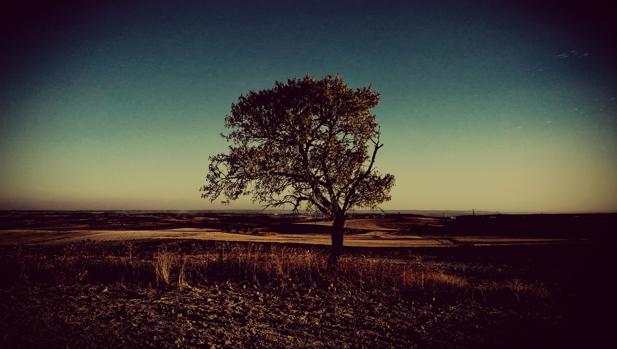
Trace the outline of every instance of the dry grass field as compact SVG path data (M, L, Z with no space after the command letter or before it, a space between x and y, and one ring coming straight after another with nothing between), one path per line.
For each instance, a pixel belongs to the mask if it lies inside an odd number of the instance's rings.
M5 347L308 347L494 348L499 347L572 347L597 344L606 334L607 323L601 320L612 302L612 291L606 279L611 273L610 240L601 234L568 234L560 239L553 234L487 235L446 235L447 220L415 217L398 221L392 218L350 220L345 252L334 271L327 267L328 248L315 239L327 239L325 222L297 222L298 218L248 217L241 229L232 229L213 216L198 219L201 225L206 220L210 226L182 226L187 220L178 217L179 225L167 224L165 218L158 221L164 228L142 226L136 217L111 219L100 230L89 218L77 223L65 218L23 216L30 220L2 219L0 266L3 281L0 290L0 346ZM413 238L443 240L450 244L404 245ZM423 224L438 225L442 231L426 228ZM388 239L401 243L389 245L379 243ZM297 243L303 235L308 241Z

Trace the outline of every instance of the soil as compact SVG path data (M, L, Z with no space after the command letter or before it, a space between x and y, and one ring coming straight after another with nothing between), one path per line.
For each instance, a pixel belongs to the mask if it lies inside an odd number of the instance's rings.
M565 323L563 315L533 309L517 310L467 302L446 303L404 300L384 292L368 292L355 289L317 289L268 287L226 282L213 284L207 287L165 291L149 288L130 289L118 284L107 285L31 286L26 289L0 288L0 341L9 347L81 348L178 347L280 348L301 347L336 348L454 348L539 347L550 344L563 335Z

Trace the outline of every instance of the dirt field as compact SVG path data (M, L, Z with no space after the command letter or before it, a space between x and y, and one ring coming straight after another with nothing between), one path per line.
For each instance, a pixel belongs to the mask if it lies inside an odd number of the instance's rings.
M156 239L187 239L221 241L253 242L322 245L330 245L329 229L332 223L328 221L315 221L311 222L293 222L280 225L270 226L263 224L244 229L221 229L217 227L178 227L167 229L159 221L160 228L151 229L149 225L132 226L125 224L107 229L94 229L92 222L62 226L47 227L33 229L29 227L18 229L0 229L0 245L25 244L52 244L67 243L86 240L105 241ZM445 220L427 217L395 218L368 218L347 220L346 227L349 231L345 238L344 246L359 247L399 247L403 248L430 247L512 245L547 244L580 243L589 240L581 237L512 236L484 235L479 236L448 234L429 234L421 232L427 227L444 228ZM193 221L178 219L176 225L190 225ZM198 221L213 225L211 221L198 219Z
M50 244L67 243L86 240L103 241L131 240L140 239L187 239L221 241L255 242L297 244L330 245L330 235L317 233L288 234L271 232L263 232L259 234L246 234L230 233L209 229L180 228L178 229L144 230L134 231L96 230L82 230L61 232L40 230L6 230L0 231L0 244L6 245L15 244ZM463 245L481 246L501 244L505 245L570 243L585 241L580 239L538 238L511 238L484 236L452 236L448 237L411 235L400 235L395 232L369 230L362 233L351 234L345 237L345 245L356 247L449 247Z
M329 223L301 216L99 212L6 212L0 215L0 318L0 348L176 348L180 347L239 348L498 348L597 347L612 334L609 329L614 293L611 282L614 216L467 218L457 221L446 218L416 217L364 217L348 220L345 252L334 271L328 267Z

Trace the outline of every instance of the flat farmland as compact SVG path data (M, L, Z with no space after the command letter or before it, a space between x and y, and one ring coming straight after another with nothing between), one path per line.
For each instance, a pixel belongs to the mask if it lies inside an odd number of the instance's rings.
M329 222L316 217L286 214L138 212L13 212L0 214L0 269L4 278L0 290L0 347L172 348L183 347L285 348L290 347L323 348L527 348L599 346L610 336L610 311L615 291L608 279L612 275L615 215L576 215L427 217L410 215L360 215L347 220L344 252L334 269L328 265Z
M329 230L332 222L299 215L261 215L245 217L241 215L200 215L196 213L191 215L167 213L139 214L121 213L36 213L25 219L17 214L13 217L7 214L0 225L0 244L60 244L86 240L103 241L154 239L184 239L268 243L330 245ZM582 243L590 241L587 231L559 236L559 227L551 234L540 231L535 234L526 230L502 232L498 226L488 233L476 235L456 226L456 218L413 217L401 215L388 217L352 218L346 222L347 232L344 245L352 247L387 247L396 248L519 245ZM111 217L100 224L101 215Z

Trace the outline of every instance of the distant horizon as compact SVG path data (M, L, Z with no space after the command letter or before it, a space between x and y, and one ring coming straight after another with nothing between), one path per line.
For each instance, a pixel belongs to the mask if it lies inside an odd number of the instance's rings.
M416 210L412 209L398 210L394 209L382 210L360 209L356 209L346 212L351 215L358 213L380 213L384 212L388 214L420 214L425 213L429 216L440 216L449 213L456 215L470 215L475 213L475 215L532 215L539 214L574 215L579 214L583 215L592 214L617 214L617 210L613 211L507 211L495 210L473 209L460 209L452 210L448 209L440 210L426 210L420 209ZM268 213L293 213L294 211L290 209L12 209L0 208L0 212L150 212L154 213L158 212L175 213L212 213L220 212L239 213L257 213L261 212ZM296 214L306 214L313 213L319 215L323 215L319 212L302 210L298 210Z

